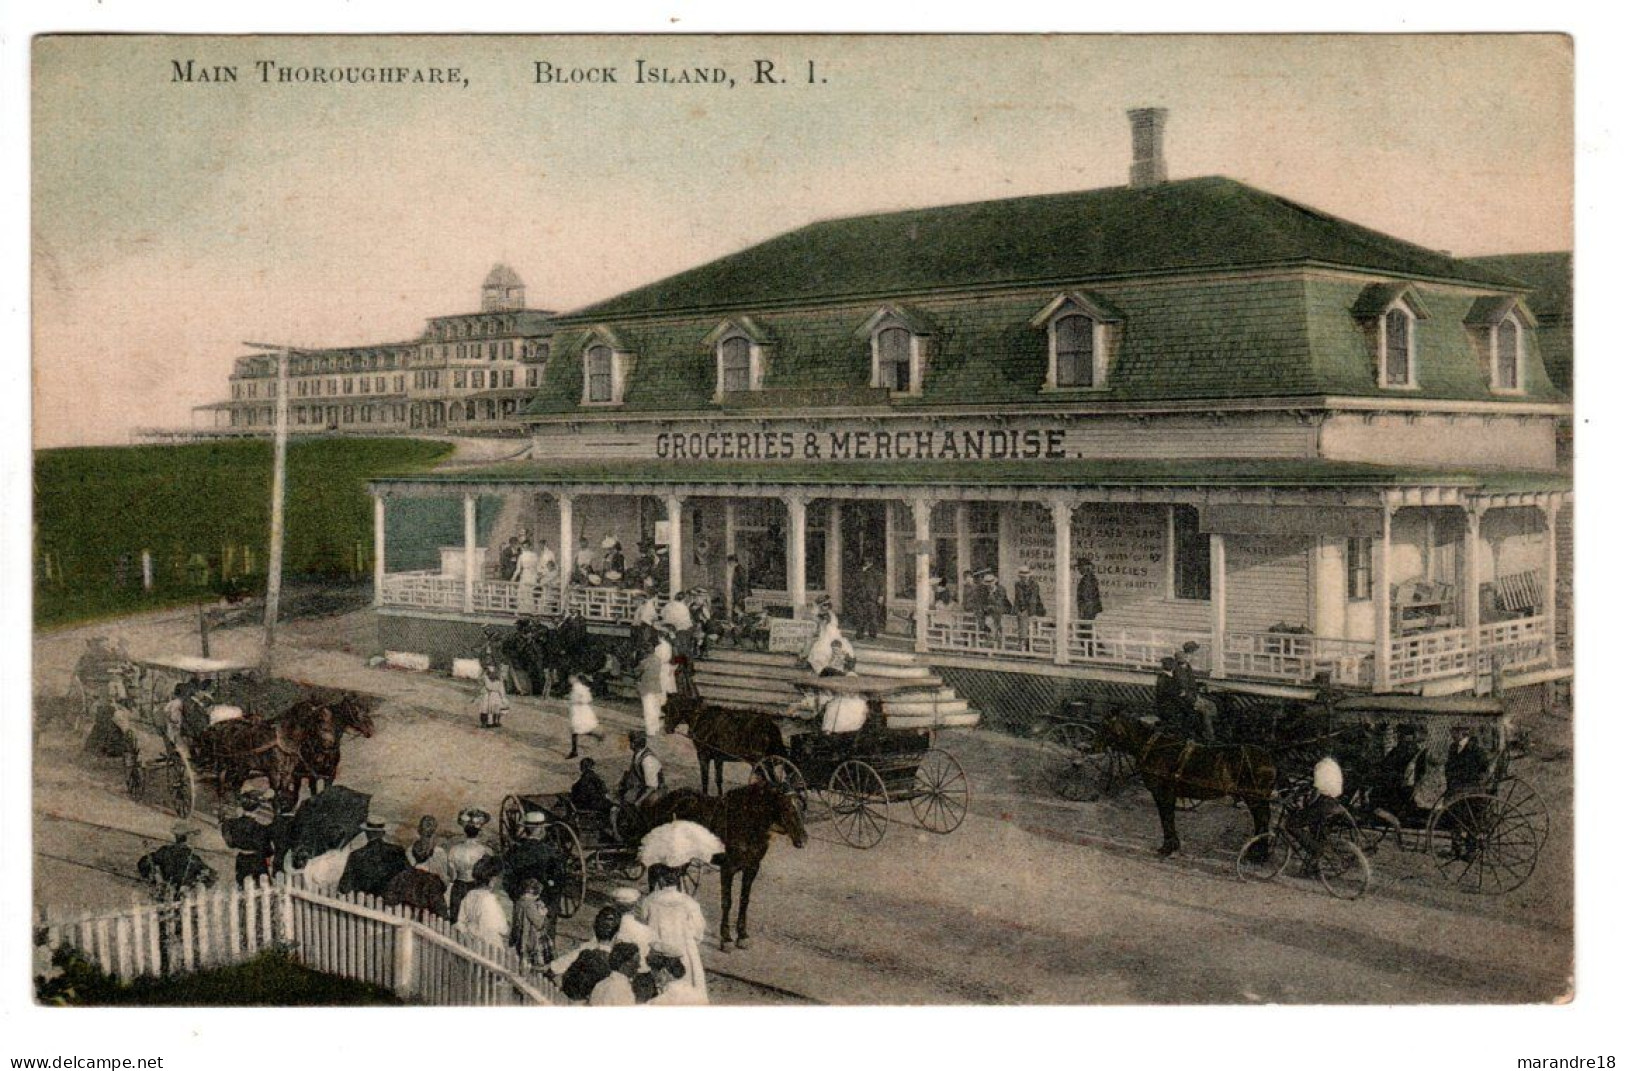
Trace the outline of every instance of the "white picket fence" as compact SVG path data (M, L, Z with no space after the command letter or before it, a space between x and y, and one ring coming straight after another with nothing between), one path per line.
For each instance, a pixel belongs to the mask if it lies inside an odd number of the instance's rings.
M446 921L360 894L342 895L295 880L281 878L247 885L195 890L174 903L137 903L128 908L61 920L43 914L37 922L51 947L72 946L107 973L127 982L141 976L173 976L238 963L271 948L286 948L297 962L320 972L387 988L411 1003L438 1005L549 1005L569 1003L554 984L528 970L511 948L494 946L453 928Z

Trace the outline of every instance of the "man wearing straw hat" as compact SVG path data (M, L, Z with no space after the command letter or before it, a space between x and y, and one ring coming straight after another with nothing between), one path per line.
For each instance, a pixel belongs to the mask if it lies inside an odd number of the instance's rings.
M560 898L564 888L565 872L563 856L545 837L546 815L538 810L524 813L522 834L503 858L503 886L511 901L517 901L528 879L538 880L542 887L541 901L548 911L550 926L556 926Z
M347 861L338 885L339 893L360 893L381 898L395 875L410 865L404 848L385 839L386 825L380 818L369 816L362 827L368 842L352 852Z

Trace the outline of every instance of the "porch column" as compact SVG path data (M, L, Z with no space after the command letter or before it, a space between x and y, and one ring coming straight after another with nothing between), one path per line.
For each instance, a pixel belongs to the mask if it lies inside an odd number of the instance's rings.
M806 516L807 500L805 496L797 494L784 496L789 520L787 555L787 587L793 618L805 618L806 604Z
M998 503L998 572L999 584L1007 594L1013 590L1017 567L1017 535L1020 504L1006 501Z
M895 504L889 500L882 503L884 552L883 560L884 570L884 589L882 603L882 622L879 632L886 633L889 622L889 611L896 580L895 544L893 528L894 524Z
M1553 666L1557 666L1558 648L1558 615L1556 598L1558 558L1557 518L1561 507L1561 496L1549 495L1544 497L1542 511L1545 522L1546 537L1545 572L1543 594L1546 640L1546 652Z
M468 493L463 495L464 546L463 613L472 614L474 609L475 557L477 547L477 499L475 495Z
M1210 667L1210 678L1219 679L1225 678L1225 632L1227 625L1226 545L1223 533L1210 533L1210 610L1211 614Z
M915 628L914 647L917 652L927 652L928 626L932 600L930 577L931 516L933 503L929 498L920 497L909 500L913 518L914 566L915 574Z
M969 508L967 503L959 502L956 507L955 525L956 553L955 573L952 579L958 596L958 602L962 606L966 594L959 589L966 571L970 569L971 558L969 546Z
M1074 582L1072 572L1072 526L1073 506L1069 501L1057 498L1049 502L1054 528L1055 562L1054 566L1055 586L1053 601L1056 636L1054 658L1055 664L1066 665L1070 660L1070 633L1075 607Z
M737 502L730 498L723 501L723 538L724 556L736 554Z
M1479 565L1480 531L1482 508L1476 503L1469 503L1464 508L1463 560L1462 565L1463 580L1462 607L1463 623L1468 630L1468 640L1473 683L1476 692L1480 668L1480 623L1481 619Z
M560 531L557 558L560 574L560 587L562 591L568 588L574 567L575 538L573 528L573 496L564 494L556 494Z
M1382 516L1380 538L1373 546L1373 567L1375 631L1374 691L1387 692L1390 688L1391 620L1390 561L1391 530L1394 507L1385 495L1381 505Z
M825 543L825 591L834 606L842 606L841 564L842 556L842 512L841 501L830 499L827 503L827 525Z
M381 606L383 602L383 592L385 580L386 518L385 498L381 495L375 495L373 502L374 537L373 542L373 552L374 606Z
M669 582L669 594L674 595L683 589L682 566L683 549L681 524L683 501L681 496L671 495L666 497L665 504L668 526Z

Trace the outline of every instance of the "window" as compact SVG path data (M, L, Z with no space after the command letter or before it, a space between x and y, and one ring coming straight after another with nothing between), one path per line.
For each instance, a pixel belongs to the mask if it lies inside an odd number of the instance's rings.
M378 375L375 379L375 392L381 394L386 393L386 381L387 377Z
M615 396L614 353L607 345L594 345L587 350L585 355L586 373L586 400L590 403L609 403L616 400Z
M1210 599L1210 538L1200 530L1198 510L1190 506L1172 506L1170 513L1170 539L1172 546L1173 595L1175 599L1204 601Z
M1348 538L1346 550L1346 597L1350 600L1369 600L1372 596L1372 584L1373 568L1372 564L1373 540L1369 537Z
M914 337L903 327L888 327L877 332L873 341L876 385L896 392L910 392L916 379L913 375L913 363Z
M525 383L526 387L533 388L537 387L539 383L539 374L542 370L534 366L526 369L526 374Z
M453 385L454 389L462 389L467 387L467 372L460 370L454 370L453 375Z
M347 377L343 381L344 385L343 390L346 395L354 393L354 377Z
M1060 387L1091 387L1095 385L1096 322L1084 315L1065 315L1053 321L1052 328L1055 368L1055 386Z
M405 389L405 378L404 374L395 376L395 393L404 393Z
M1519 391L1523 389L1522 373L1522 329L1516 317L1509 315L1493 328L1492 336L1494 381L1494 389L1508 391Z
M501 372L502 384L503 388L513 388L515 381L515 374L513 369L506 369Z
M471 373L471 381L470 386L475 389L483 389L485 385L485 374L483 370L476 370Z
M725 339L720 343L718 351L721 391L726 392L749 391L752 387L752 346L750 340L740 335Z
M1381 324L1381 351L1382 387L1414 387L1414 318L1408 310L1400 306L1391 307L1384 315Z

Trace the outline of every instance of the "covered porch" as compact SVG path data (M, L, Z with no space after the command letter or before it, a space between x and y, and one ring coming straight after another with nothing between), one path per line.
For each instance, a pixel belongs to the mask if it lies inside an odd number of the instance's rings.
M552 617L571 611L602 625L625 623L644 595L600 564L585 582L577 558L659 548L658 597L703 586L720 609L727 598L730 555L750 579L746 609L803 618L822 595L831 599L851 635L857 600L878 590L883 614L876 630L932 660L1066 668L1061 672L1146 674L1181 645L1197 644L1193 662L1213 679L1308 688L1323 683L1378 692L1483 690L1502 677L1554 664L1553 520L1567 490L1492 490L1465 479L1424 483L1342 465L1333 485L1262 485L1268 471L1238 481L1222 473L1134 480L1117 465L1115 483L1057 485L1044 481L947 478L856 482L779 466L748 482L674 469L655 480L528 465L498 471L375 481L375 601L383 612L501 621L528 614ZM545 583L524 583L500 573L502 547L515 537L527 538L559 567ZM1027 585L1026 613L992 612L968 598L971 586L986 585L1018 604L1017 579ZM431 555L412 516L431 503L439 511ZM1100 598L1092 614L1079 584L1087 567ZM396 545L402 531L414 532L415 550Z

